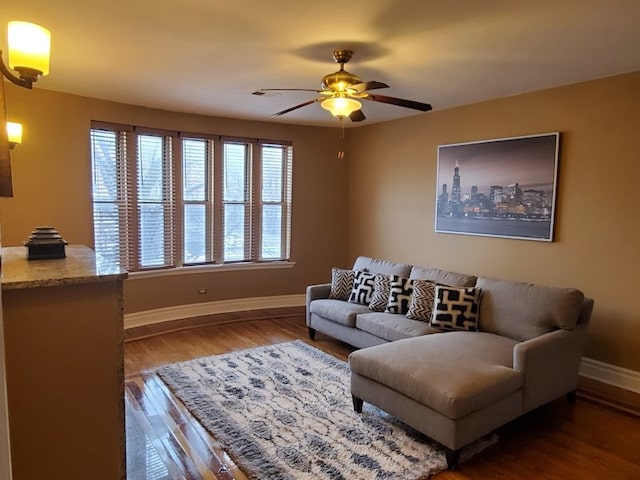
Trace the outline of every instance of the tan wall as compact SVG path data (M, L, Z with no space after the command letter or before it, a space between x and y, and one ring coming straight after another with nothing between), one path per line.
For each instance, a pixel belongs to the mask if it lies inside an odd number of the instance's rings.
M163 307L227 299L304 293L306 284L328 280L330 266L345 264L347 239L346 233L347 163L337 159L339 129L296 126L272 123L225 119L175 113L120 104L43 90L37 86L30 91L7 84L7 106L9 119L23 122L25 130L23 144L12 151L14 198L0 199L2 242L4 246L21 245L36 225L54 225L69 243L93 245L89 140L90 120L96 120L177 130L248 137L289 140L294 141L294 170L292 258L297 264L293 269L205 274L131 281L125 281L125 313ZM199 295L196 290L201 287L208 287L207 295Z
M351 133L349 212L349 259L362 254L471 273L550 285L578 287L596 300L586 356L640 372L640 315L636 297L640 291L640 221L638 215L638 194L640 187L640 72L627 75L420 115L401 120L358 128ZM548 132L562 132L555 235L554 243L434 233L437 145Z

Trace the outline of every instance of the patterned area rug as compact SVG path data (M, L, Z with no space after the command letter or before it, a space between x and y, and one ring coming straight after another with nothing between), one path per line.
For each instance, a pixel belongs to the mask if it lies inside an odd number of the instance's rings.
M397 479L410 480L425 479L445 469L446 463L443 450L433 442L380 410L366 403L362 414L354 413L350 392L349 368L347 364L300 341L294 341L208 357L162 367L157 372L173 392L211 433L249 478L276 480L301 479ZM462 451L462 460L495 442L494 436Z

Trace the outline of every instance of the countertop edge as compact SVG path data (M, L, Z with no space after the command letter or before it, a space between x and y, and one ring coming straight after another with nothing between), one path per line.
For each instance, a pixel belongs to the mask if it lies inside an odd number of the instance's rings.
M2 290L8 290L32 288L49 287L68 285L99 283L112 282L125 280L129 274L125 273L122 273L120 274L114 274L95 276L74 277L66 278L31 280L7 282L8 283L2 282Z
M83 245L69 245L66 250L67 256L63 259L31 260L27 259L26 250L22 247L2 247L2 290L11 290L85 284L113 282L120 282L128 277L128 272L112 264L107 263L93 250Z

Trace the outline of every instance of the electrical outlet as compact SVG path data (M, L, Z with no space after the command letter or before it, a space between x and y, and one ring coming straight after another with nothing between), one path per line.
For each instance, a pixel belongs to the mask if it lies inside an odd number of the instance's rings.
M207 293L207 289L205 288L200 288L198 291L199 294L205 294Z

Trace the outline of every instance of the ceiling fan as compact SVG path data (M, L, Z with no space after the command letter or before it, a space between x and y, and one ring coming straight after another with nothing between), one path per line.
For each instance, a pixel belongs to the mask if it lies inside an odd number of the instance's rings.
M431 105L415 101L369 93L370 90L389 88L387 84L376 81L363 82L360 77L344 70L344 64L350 60L353 54L351 50L342 49L334 51L333 58L340 65L340 69L336 72L325 75L322 79L321 90L284 88L262 89L252 93L256 95L263 95L273 91L311 91L321 95L316 98L273 114L272 116L280 116L295 110L318 102L340 120L347 117L354 122L359 122L367 119L361 109L363 104L358 100L366 100L390 104L421 111L426 112L432 109Z

